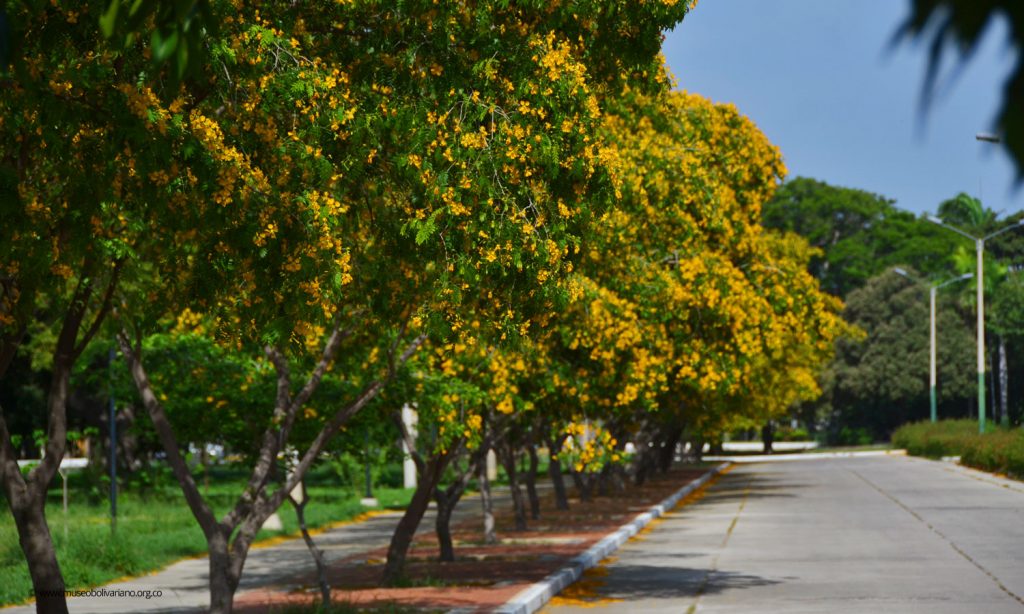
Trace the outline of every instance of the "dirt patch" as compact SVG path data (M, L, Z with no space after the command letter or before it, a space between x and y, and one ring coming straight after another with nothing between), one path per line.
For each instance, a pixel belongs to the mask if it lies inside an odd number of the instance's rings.
M577 499L570 500L570 510L556 511L553 498L549 496L542 501L541 517L530 522L528 531L515 531L511 509L495 509L500 544L482 544L482 521L466 521L452 527L456 558L453 562L439 562L437 539L432 533L417 537L409 554L407 566L407 586L399 588L380 588L386 549L381 548L360 553L333 563L328 572L334 602L358 608L408 608L427 611L446 611L457 607L466 612L488 612L505 603L521 591L567 564L572 559L605 536L703 473L704 469L676 469L650 480L642 487L630 486L624 491L582 502ZM319 592L313 575L291 577L278 585L240 593L235 600L235 611L245 614L271 613L287 607L318 602Z

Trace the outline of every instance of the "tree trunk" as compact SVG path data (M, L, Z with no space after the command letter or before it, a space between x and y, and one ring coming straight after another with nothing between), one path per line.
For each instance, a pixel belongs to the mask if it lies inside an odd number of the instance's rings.
M43 503L45 496L40 501L38 497L30 496L27 501L10 502L19 536L19 541L27 562L35 596L37 612L48 614L52 613L65 614L68 610L64 593L65 585L57 559L45 516Z
M610 472L611 465L604 465L597 475L597 488L599 497L605 497L609 495L609 490L611 471Z
M233 597L238 585L238 578L231 573L233 567L228 547L228 538L219 531L215 536L207 536L209 563L210 614L231 614L233 603Z
M425 513L449 457L446 455L429 460L425 465L425 470L421 472L416 489L410 503L395 529L388 549L382 582L383 586L395 586L404 576L407 556L416 532Z
M660 450L657 464L660 472L665 473L669 471L675 459L675 453L682 434L682 428L677 426L672 428L667 434L667 438Z
M581 501L588 502L592 500L592 495L593 483L592 474L586 474L570 469L570 472Z
M453 482L446 489L436 488L434 497L437 504L437 512L435 520L435 531L439 545L439 560L443 562L451 562L455 560L454 550L450 527L451 516L467 487L470 479L474 472L475 462L472 458L463 471L461 469Z
M766 454L773 454L774 430L774 426L771 420L764 424L761 431L763 446L763 452Z
M632 462L633 466L633 480L635 485L642 486L650 475L654 470L656 465L654 458L654 448L651 444L653 437L649 428L642 428L637 431L633 437L635 451Z
M703 448L706 443L704 437L695 437L691 443L691 453L695 462L700 463L703 457Z
M304 482L300 483L301 491L301 502L290 495L288 497L294 508L301 533L315 563L317 572L317 579L321 594L321 608L325 611L329 611L331 600L331 592L326 573L326 568L322 550L317 547L308 530L304 515L304 510L309 501L308 495Z
M67 440L66 403L71 370L76 356L75 342L82 315L80 311L73 311L66 317L55 348L50 386L47 397L48 425L44 456L26 477L21 473L2 409L0 409L0 469L3 479L3 489L17 529L20 543L30 574L39 612L64 614L68 611L64 592L65 586L45 514L46 492L65 454ZM77 308L84 310L84 304Z
M548 472L552 482L555 496L556 508L560 510L568 510L569 506L564 479L558 454L565 440L565 436L564 435L549 441L549 459Z
M438 540L439 550L439 561L446 562L454 562L455 559L453 541L451 534L450 523L451 515L454 508L454 504L449 504L447 497L439 493L435 498L437 505L437 513L435 521L435 532Z
M1008 386L1008 370L1006 346L1004 337L1000 335L998 339L999 361L999 383L1000 405L1000 416L1001 424L1005 427L1009 427Z
M525 480L530 510L530 517L534 520L540 519L540 503L536 485L536 478L539 461L535 445L532 442L527 445L527 451L529 455L529 465Z
M487 544L496 544L498 541L495 530L495 519L493 509L493 500L491 494L490 482L487 475L487 455L490 448L482 448L482 459L478 466L478 479L480 491L484 530L484 542Z
M519 485L515 450L512 444L506 444L498 446L499 456L508 476L510 493L513 501L513 505L515 520L515 531L527 531L526 506L522 491Z
M710 442L709 452L713 455L721 455L724 451L722 438L720 435Z

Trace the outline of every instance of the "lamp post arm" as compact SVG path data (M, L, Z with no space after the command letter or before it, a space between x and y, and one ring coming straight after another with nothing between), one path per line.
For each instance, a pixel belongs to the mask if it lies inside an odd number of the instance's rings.
M936 216L930 215L925 219L935 224L957 233L973 241L977 241L978 238L955 226L946 223Z
M1003 228L984 237L981 241L986 241L994 237L1014 229L1020 228L1024 223L1024 219L1022 221L1012 225Z
M935 286L936 289L940 289L951 284L970 279L974 277L974 273L968 273L952 279L947 280Z

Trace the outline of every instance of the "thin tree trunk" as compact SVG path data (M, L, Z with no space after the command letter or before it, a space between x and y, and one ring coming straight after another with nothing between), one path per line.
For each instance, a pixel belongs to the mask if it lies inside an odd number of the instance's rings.
M449 498L438 489L435 498L437 505L437 511L435 521L435 532L438 540L439 550L439 561L446 562L454 562L455 558L453 541L450 526L450 520L455 503L449 503Z
M703 457L703 448L706 442L703 437L695 437L691 444L691 453L695 462L700 463Z
M658 460L658 469L663 473L668 472L674 462L676 449L682 435L682 427L676 426L669 430L667 437L660 450Z
M1000 404L1000 418L1003 426L1009 426L1008 391L1008 370L1006 346L1004 337L1001 334L998 338L999 362L999 382Z
M383 586L394 586L403 579L409 549L435 490L437 484L450 457L446 455L431 459L423 465L424 469L420 474L417 487L410 503L395 529L388 549L382 582Z
M300 482L301 494L301 501L297 501L290 493L288 498L294 508L301 533L314 561L317 571L317 579L321 594L322 608L325 612L330 608L331 600L331 591L326 574L326 568L322 550L317 547L308 530L304 515L304 510L309 501L308 494L304 482Z
M525 480L530 510L530 515L533 520L540 519L540 502L536 486L536 479L539 462L536 447L531 440L527 446L527 450L529 457L529 465Z
M437 512L435 520L435 531L439 545L439 560L443 562L453 562L455 559L453 542L450 527L451 516L467 487L471 476L473 475L477 459L470 459L464 470L459 470L454 481L445 490L439 487L435 488L435 493L434 497L437 504Z
M490 482L487 473L487 456L490 448L482 448L482 459L477 468L482 510L484 530L484 542L487 544L496 544L498 541L495 530L495 518L493 508L493 501L491 493Z
M598 496L603 497L608 496L609 492L610 479L611 475L611 465L604 465L597 475L597 480Z
M516 456L514 446L508 443L498 446L499 456L508 476L510 493L513 501L513 505L516 531L527 531L526 505L522 491L519 485L518 474L516 464Z
M570 469L570 472L579 495L581 501L588 502L592 500L593 481L592 474L587 474Z
M763 452L766 454L773 454L774 432L774 426L772 421L767 421L762 427L761 432L763 447Z
M563 435L549 441L549 457L548 472L552 482L555 496L556 508L560 510L568 510L569 506L564 479L564 475L561 469L561 463L558 454L567 436Z

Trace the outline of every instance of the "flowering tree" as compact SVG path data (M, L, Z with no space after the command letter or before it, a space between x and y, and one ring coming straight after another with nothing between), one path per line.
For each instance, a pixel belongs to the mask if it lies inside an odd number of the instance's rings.
M178 17L165 3L108 42L93 24L115 33L129 3L54 3L44 9L11 8L20 43L13 70L18 96L5 97L4 151L20 151L4 167L38 169L14 181L22 234L11 235L11 257L5 256L5 354L21 334L17 314L30 314L41 300L27 287L46 256L56 263L51 275L70 280L74 314L89 304L73 288L91 288L123 267L130 280L119 303L120 345L163 446L210 546L212 611L228 611L252 536L340 425L373 398L428 334L460 336L466 325L466 305L481 315L482 335L508 338L524 334L531 316L550 312L565 293L560 280L591 213L611 192L604 149L594 141L601 89L657 86L647 76L662 30L680 19L687 6L675 3L592 2L572 7L351 3L312 8L282 3L203 2L202 37L189 24L164 28ZM148 374L140 339L187 308L209 319L217 342L244 352L261 353L277 378L272 409L248 487L226 516L215 518L187 472L158 387ZM307 403L346 342L358 336L378 351L348 374L365 385L337 414L320 418L320 432L283 489L268 491L269 471ZM201 51L201 69L192 73L148 60L166 58ZM44 216L61 211L66 195L91 197L83 207L67 208L63 227ZM62 442L63 401L55 395L51 442ZM61 259L54 258L50 238L70 235L81 243L60 245ZM80 346L73 320L62 347ZM90 238L68 232L87 223L95 231ZM60 577L54 563L36 586ZM292 385L294 367L307 372L301 386ZM3 465L13 468L13 453L7 449ZM114 284L108 283L100 296L113 296ZM48 297L57 295L43 278Z

